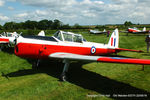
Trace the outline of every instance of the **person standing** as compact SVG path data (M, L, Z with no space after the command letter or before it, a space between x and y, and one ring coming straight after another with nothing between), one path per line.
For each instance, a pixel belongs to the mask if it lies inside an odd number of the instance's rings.
M147 44L147 54L149 52L150 42L150 33L148 36L147 34L145 41Z
M107 37L109 37L110 31L107 31Z

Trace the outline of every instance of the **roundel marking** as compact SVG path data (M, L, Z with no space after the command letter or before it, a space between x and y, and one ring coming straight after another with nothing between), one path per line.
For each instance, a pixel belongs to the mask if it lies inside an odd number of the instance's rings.
M91 52L93 55L96 51L96 50L95 46L92 46L91 48Z

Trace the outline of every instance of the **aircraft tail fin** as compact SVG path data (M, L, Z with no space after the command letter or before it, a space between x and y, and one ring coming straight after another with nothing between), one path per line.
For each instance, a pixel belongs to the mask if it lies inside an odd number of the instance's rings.
M42 30L43 31L39 32L38 36L45 36L45 32Z
M105 28L103 31L104 32L106 32Z
M143 31L146 31L146 27L145 28L144 26Z
M110 48L118 48L119 46L119 33L117 27L112 34L109 40L108 45Z

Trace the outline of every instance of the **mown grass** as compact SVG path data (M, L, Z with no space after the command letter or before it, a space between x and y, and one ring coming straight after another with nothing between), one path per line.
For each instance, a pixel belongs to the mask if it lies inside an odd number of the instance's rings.
M63 82L59 81L59 76L61 73L63 68L63 64L59 62L47 60L41 62L39 69L32 69L32 65L30 60L24 59L18 57L13 54L13 49L8 49L8 50L0 52L0 100L94 100L106 100L117 99L115 100L126 99L124 98L116 98L112 96L115 94L146 94L149 96L145 98L134 98L137 99L149 99L150 87L149 82L150 84L150 65L145 66L144 72L142 70L142 65L121 64L99 63L92 63L74 62L70 65L69 72L69 78L68 82ZM126 33L120 33L120 47L122 48L142 50L146 51L145 35L135 35L131 34L128 36L126 36ZM82 34L88 41L107 43L109 39L106 35L92 35L87 33L87 31L71 30L67 30ZM137 58L150 59L150 53L122 52L117 54L120 55ZM47 36L48 35L52 35L56 30L51 31L47 31ZM100 95L97 97L88 97L88 95ZM106 94L112 97L107 97L102 95L106 95ZM132 97L127 99L133 99ZM52 33L48 34L48 32Z

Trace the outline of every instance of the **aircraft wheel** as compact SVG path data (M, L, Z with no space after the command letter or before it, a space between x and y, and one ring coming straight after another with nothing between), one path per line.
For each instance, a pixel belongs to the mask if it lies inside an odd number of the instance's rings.
M61 77L60 75L60 80L63 81L67 81L67 78L66 73L62 73Z

